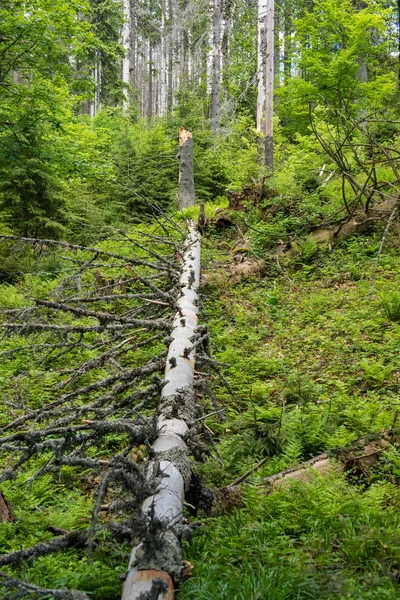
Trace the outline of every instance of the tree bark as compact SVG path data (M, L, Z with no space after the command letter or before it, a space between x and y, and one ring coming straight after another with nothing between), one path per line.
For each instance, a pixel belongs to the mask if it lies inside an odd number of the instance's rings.
M0 522L15 522L15 517L10 507L2 494L0 492Z
M130 36L131 14L131 0L124 0L123 8L124 10L124 23L122 33L122 43L125 53L123 60L122 69L122 78L125 89L125 95L124 106L127 107L128 103L128 91L126 88L130 83L130 63L131 47Z
M192 222L187 240L183 261L183 270L181 278L182 295L178 302L178 311L175 316L165 375L167 382L162 390L158 420L159 436L153 445L153 450L156 456L149 464L148 474L151 478L156 473L162 476L156 492L143 503L142 512L149 529L148 538L142 540L132 551L128 572L123 588L122 600L142 600L147 597L156 600L174 600L174 588L171 576L179 576L182 568L182 553L177 530L183 521L183 504L185 487L189 485L191 472L188 449L184 440L195 417L194 369L195 349L193 339L197 328L198 292L200 277L200 235Z
M136 0L130 0L130 11L129 34L129 82L132 88L136 88L137 84L136 73L136 44L137 40L136 15L137 9L136 4Z
M268 169L273 170L273 160L274 156L273 149L273 116L274 94L274 30L275 23L274 16L274 0L267 0L266 30L266 96L265 119L265 164Z
M162 0L162 13L161 36L161 43L160 70L160 96L159 113L162 117L166 113L167 107L168 86L167 83L167 50L166 46L167 42L166 14L166 0Z
M223 91L225 99L229 97L228 79L230 63L230 37L232 29L232 0L223 0L223 32L221 45L222 63L222 75Z
M220 123L220 102L221 80L221 0L213 0L213 50L212 73L211 98L211 130L214 135L218 134Z
M178 208L181 210L195 205L196 201L194 185L193 143L192 133L181 127L179 132L180 166L179 173L178 196Z
M265 165L269 170L273 170L273 111L274 87L274 0L259 0L258 9L258 88L257 111L257 130L264 135L264 146L263 150Z
M150 39L149 44L149 49L148 72L148 87L147 110L147 116L150 120L153 115L153 52L152 43Z
M286 2L284 10L284 84L287 85L289 84L291 78L292 64L291 59L292 61L292 20L291 9L290 4Z

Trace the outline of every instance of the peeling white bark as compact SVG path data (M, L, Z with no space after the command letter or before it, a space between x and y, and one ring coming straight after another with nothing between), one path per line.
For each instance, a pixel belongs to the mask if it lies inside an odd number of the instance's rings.
M272 170L273 166L273 112L274 90L274 60L275 56L274 47L275 7L274 0L258 0L258 87L257 110L257 130L264 135L265 143L264 153L266 166Z
M194 403L194 366L195 358L194 339L198 322L198 290L200 278L200 235L193 222L190 227L183 259L183 268L181 279L182 294L178 301L178 310L175 316L165 375L167 382L162 390L158 423L158 437L152 446L157 458L149 462L149 476L156 470L162 473L162 477L156 493L145 500L142 507L142 514L150 525L151 520L163 523L165 528L161 536L157 556L148 558L145 552L145 542L138 544L132 551L128 572L123 589L122 600L139 600L144 593L153 594L149 597L159 600L174 599L174 590L171 575L179 573L182 558L175 530L183 522L183 506L185 486L189 483L187 478L190 471L189 452L184 438L190 429L187 422ZM177 418L170 415L178 399L183 399L183 405L179 407Z

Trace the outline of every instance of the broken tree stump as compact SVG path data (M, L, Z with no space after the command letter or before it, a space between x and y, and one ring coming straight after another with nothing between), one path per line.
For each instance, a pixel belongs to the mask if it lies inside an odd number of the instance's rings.
M193 141L192 133L183 127L181 127L179 131L179 156L180 160L179 171L178 196L178 209L182 210L196 204L194 181Z

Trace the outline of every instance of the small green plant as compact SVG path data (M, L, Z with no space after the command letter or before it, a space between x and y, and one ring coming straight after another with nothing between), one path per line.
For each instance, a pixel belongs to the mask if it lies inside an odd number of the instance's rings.
M393 366L390 365L386 366L381 362L371 362L367 360L363 360L361 363L364 373L366 383L369 388L379 388L384 386L389 380L393 373Z
M301 259L304 264L308 264L312 263L317 253L318 249L317 242L311 238L307 238L299 242L299 247L301 254Z
M396 291L392 292L383 292L379 295L380 303L385 312L388 319L393 322L400 322L400 293Z

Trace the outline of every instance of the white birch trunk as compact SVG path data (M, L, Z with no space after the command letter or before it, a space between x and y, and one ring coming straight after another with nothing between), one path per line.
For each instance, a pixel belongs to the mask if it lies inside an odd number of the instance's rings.
M213 52L212 71L211 94L211 130L214 135L218 133L220 122L220 102L221 80L221 0L213 0Z
M274 12L274 0L267 0L266 31L266 96L265 119L265 164L271 171L273 168L273 118L274 96L274 65L275 61L274 42L275 17Z
M258 0L258 87L257 110L257 130L264 135L264 153L265 163L268 168L272 170L273 166L273 109L274 87L274 0Z
M258 0L258 40L257 44L258 52L257 70L258 76L258 85L257 108L256 127L258 132L262 133L265 114L265 36L265 19L267 11L267 0Z
M130 84L130 57L131 53L130 36L131 12L131 0L124 0L124 23L122 33L122 45L124 49L125 53L123 60L122 69L122 78L125 89L125 96L124 107L126 108L128 104L128 92L127 88Z
M162 0L162 4L161 45L160 68L160 92L159 113L162 117L166 113L167 109L168 95L168 89L167 80L168 76L167 65L167 39L166 16L166 0Z
M182 294L178 301L178 311L175 316L165 375L167 383L162 389L158 425L159 436L153 445L156 458L149 463L149 474L160 471L163 476L155 494L146 499L142 507L142 512L149 525L152 520L164 524L164 529L157 541L155 556L146 555L146 542L139 543L132 551L128 572L123 588L122 600L139 600L145 596L157 600L173 600L175 596L171 575L178 575L182 566L181 547L175 532L175 527L181 525L183 520L184 487L189 484L190 470L189 452L184 439L189 430L190 420L194 419L195 396L193 387L195 354L193 340L197 328L198 294L200 275L200 236L193 222L190 227L183 259L183 270L181 278ZM182 402L176 417L172 416L173 406L177 406L177 401Z

